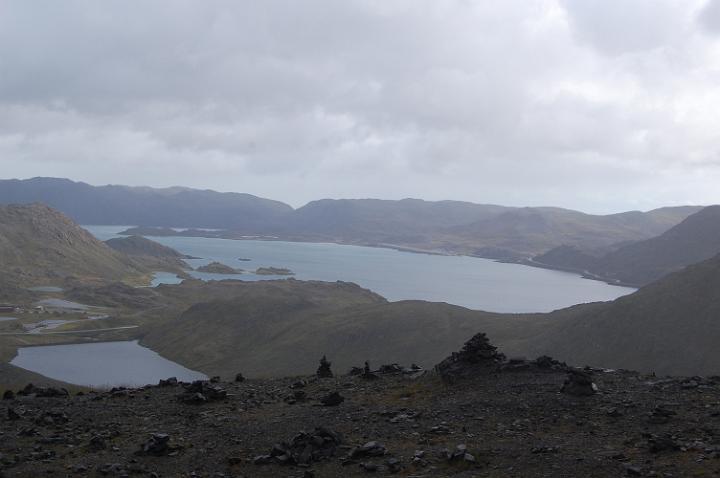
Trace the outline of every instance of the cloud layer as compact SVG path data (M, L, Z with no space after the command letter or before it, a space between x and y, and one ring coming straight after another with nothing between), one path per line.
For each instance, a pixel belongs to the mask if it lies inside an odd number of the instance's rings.
M63 176L96 184L179 185L248 192L297 204L323 197L358 197L456 199L517 205L557 205L600 212L683 203L720 203L720 11L720 0L536 0L503 0L480 2L461 0L324 0L243 2L166 0L31 2L9 0L0 6L0 177Z

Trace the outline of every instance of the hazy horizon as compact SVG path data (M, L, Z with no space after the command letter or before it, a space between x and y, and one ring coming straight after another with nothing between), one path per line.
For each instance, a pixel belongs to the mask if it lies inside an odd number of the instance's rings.
M588 214L599 215L609 215L626 212L635 211L640 211L645 212L659 208L672 207L696 206L705 207L713 204L668 204L648 209L630 209L602 212L592 212L570 207L563 207L551 204L541 204L535 205L521 204L517 205L476 201L470 201L450 199L433 199L431 200L419 197L388 198L378 197L318 197L302 203L295 203L292 201L283 201L277 198L270 196L252 195L265 199L279 201L285 203L296 209L315 201L327 199L338 200L381 200L385 201L408 200L418 200L432 202L452 201L467 202L476 204L504 206L521 208L525 207L540 208L558 208L569 209ZM0 181L5 180L12 180L25 181L33 179L53 179L68 180L77 183L81 183L96 187L120 187L160 189L187 189L211 191L223 194L225 193L236 194L252 194L245 191L226 191L200 187L191 187L178 184L167 186L156 186L148 184L142 184L132 185L115 183L97 184L93 184L83 181L75 180L71 178L59 177L35 176L36 177L20 178L0 177Z
M636 0L546 0L493 2L378 0L233 2L229 1L32 2L4 1L0 27L3 74L0 81L0 167L6 175L64 177L93 184L172 186L243 192L284 201L296 207L321 197L419 198L523 206L555 206L597 213L652 209L675 204L712 204L720 202L720 136L716 130L720 120L720 0Z

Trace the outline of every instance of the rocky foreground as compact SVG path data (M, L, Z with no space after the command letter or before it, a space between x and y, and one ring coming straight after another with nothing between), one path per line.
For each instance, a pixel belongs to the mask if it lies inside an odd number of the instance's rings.
M331 364L324 359L316 376L269 380L208 381L183 384L171 379L152 386L68 395L61 390L31 387L5 395L0 407L0 477L68 476L227 477L320 477L390 475L413 477L530 477L713 476L720 473L720 378L660 378L631 372L571 369L546 357L534 361L506 360L480 334L428 374L414 367L385 366L375 370L368 364L342 376L332 376Z

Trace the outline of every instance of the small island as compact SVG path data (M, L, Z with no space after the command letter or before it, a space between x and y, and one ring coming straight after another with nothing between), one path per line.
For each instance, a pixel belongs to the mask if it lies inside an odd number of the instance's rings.
M198 267L196 270L199 272L209 273L224 274L241 274L243 271L240 269L236 269L226 265L219 262L210 262L212 263L202 266Z
M260 275L295 275L295 273L289 269L285 268L267 267L261 267L255 270L255 274Z

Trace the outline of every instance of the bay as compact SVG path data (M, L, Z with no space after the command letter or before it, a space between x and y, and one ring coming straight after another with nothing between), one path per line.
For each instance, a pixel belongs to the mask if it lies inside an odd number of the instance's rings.
M349 281L372 290L392 301L411 299L445 302L474 309L498 312L546 312L580 303L606 301L634 292L633 288L616 286L593 280L585 279L576 274L505 263L475 257L432 255L399 251L391 249L322 243L222 239L190 237L149 237L153 240L191 256L203 258L187 260L194 268L216 260L232 267L252 271L260 267L288 268L295 272L295 278L300 280ZM250 273L235 275L201 273L193 271L191 275L205 280L220 279L262 280L286 278L282 276L260 276ZM116 236L130 226L83 226L102 241ZM174 275L167 274L168 282L178 282Z

